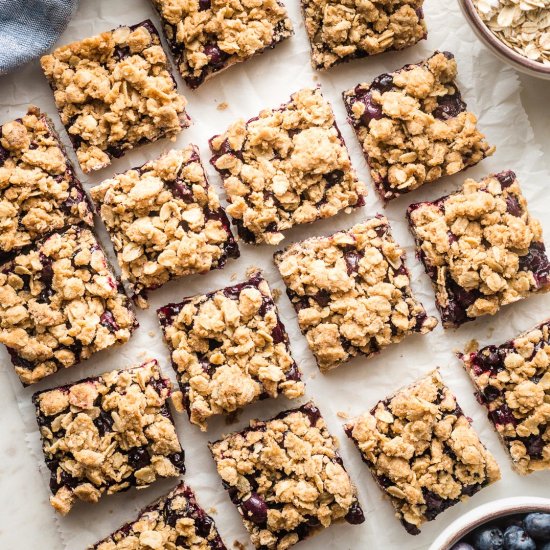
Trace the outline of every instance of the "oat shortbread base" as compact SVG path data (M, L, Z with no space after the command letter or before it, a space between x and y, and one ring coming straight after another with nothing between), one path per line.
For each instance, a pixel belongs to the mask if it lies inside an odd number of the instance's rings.
M151 360L138 367L126 370L118 370L50 390L38 392L33 396L46 464L51 472L50 486L53 496L49 498L51 504L62 516L69 512L77 499L95 504L104 493L113 494L134 487L145 488L159 478L176 477L185 472L184 456L167 403L171 388L171 380L163 378L156 360Z
M93 210L66 154L51 120L36 107L31 106L23 117L0 125L0 260L51 232L73 224L85 223L89 225L93 225Z
M494 315L503 306L517 301L537 292L547 292L550 288L550 263L546 255L540 223L529 215L526 202L514 173L509 170L486 177L479 182L467 179L462 190L433 202L424 202L411 205L408 210L409 223L417 244L417 253L432 281L436 294L436 302L445 327L455 327L483 315Z
M138 550L142 549L171 550L228 550L218 532L214 521L199 505L191 488L181 482L175 489L143 510L136 520L126 524L107 538L92 546L87 550Z
M106 257L92 231L87 228L73 226L63 232L55 233L39 242L28 251L20 253L12 260L0 266L0 343L6 345L17 373L24 385L32 384L60 369L72 367L98 351L127 341L137 326L135 314L121 284L108 264Z
M287 293L298 315L298 321L321 370L325 371L336 367L357 355L371 356L390 344L399 342L409 334L430 332L437 324L436 318L427 316L423 305L413 297L408 270L404 263L404 251L394 242L386 217L379 216L327 237L314 237L292 245L274 255L275 262L287 287Z
M292 23L282 2L275 0L259 0L252 2L236 0L200 0L196 1L164 0L151 0L161 18L165 35L174 55L179 70L188 87L196 88L216 74L235 64L246 60L276 45L293 34Z
M353 485L338 453L337 441L328 432L325 422L316 406L310 402L297 409L286 411L268 421L253 420L249 429L229 435L209 445L220 475L232 501L238 508L255 547L259 549L284 550L331 524L344 520L351 524L364 523L364 516Z
M362 146L374 184L382 200L389 201L445 176L454 174L474 165L494 152L495 148L490 146L477 128L477 120L474 114L467 110L456 83L457 65L453 55L448 52L437 52L428 59L418 64L408 65L397 71L377 77L371 84L363 83L347 91L343 95L350 121Z
M53 91L56 104L62 121L71 139L82 169L85 173L108 166L113 158L120 158L127 151L141 144L155 141L164 137L175 139L178 133L189 125L189 118L185 111L186 99L178 94L167 57L164 51L157 31L149 19L131 27L126 26L58 48L51 54L41 57L41 65Z
M511 457L514 469L521 474L528 474L537 471L550 469L550 320L499 346L490 345L474 353L460 354L466 369L477 389L476 395L479 402L487 408L489 417Z
M239 258L239 250L229 228L229 221L221 206L215 189L209 186L199 156L198 147L191 145L181 150L173 150L152 161L106 180L91 190L92 197L99 206L99 212L110 234L122 272L123 279L128 281L138 305L147 308L146 291L156 289L170 280L191 274L208 272L212 269L223 268L228 258Z
M283 232L294 226L333 216L343 210L364 205L364 184L358 181L343 139L336 125L331 105L317 89L301 89L291 97L291 101L276 109L264 109L259 116L248 121L241 120L232 125L226 132L211 139L210 146L214 156L211 162L222 176L229 203L227 211L237 224L239 236L247 242L277 244L284 238Z
M355 443L378 485L389 497L402 524L411 535L419 534L421 525L434 519L445 510L461 501L466 499L500 478L500 470L494 458L483 445L449 389L441 379L439 372L435 370L415 383L399 391L389 398L378 403L370 413L366 413L345 426L347 434Z
M205 431L208 419L215 415L231 413L259 399L276 398L281 394L290 399L300 397L304 392L304 384L301 380L301 373L291 355L288 336L280 319L267 282L259 272L246 281L208 294L191 297L178 304L170 304L158 310L159 318L182 392L183 402L191 421Z
M428 36L422 9L423 0L374 0L370 2L363 2L356 0L301 0L302 11L311 47L311 61L314 69L323 70L340 63L393 50L401 50L411 46Z

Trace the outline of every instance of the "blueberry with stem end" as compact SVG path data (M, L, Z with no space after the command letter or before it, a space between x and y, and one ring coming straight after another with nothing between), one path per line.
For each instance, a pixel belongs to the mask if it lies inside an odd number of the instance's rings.
M485 526L474 532L472 541L476 550L503 550L503 533L497 526Z
M529 536L522 527L515 525L511 525L504 531L504 550L536 550L536 544L533 539L529 537Z

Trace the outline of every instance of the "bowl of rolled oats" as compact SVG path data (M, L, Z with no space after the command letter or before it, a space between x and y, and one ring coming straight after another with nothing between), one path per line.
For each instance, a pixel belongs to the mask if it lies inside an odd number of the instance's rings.
M539 78L550 79L550 0L459 0L463 13L478 37L495 55L518 70Z

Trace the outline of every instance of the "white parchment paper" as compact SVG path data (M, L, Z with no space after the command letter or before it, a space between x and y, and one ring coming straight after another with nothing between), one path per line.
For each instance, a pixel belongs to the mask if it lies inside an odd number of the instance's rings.
M137 313L141 326L127 345L100 353L82 365L57 374L32 388L23 389L14 373L11 379L25 423L29 451L35 454L45 482L30 493L46 502L49 475L42 459L39 437L30 398L34 391L140 363L147 357L159 358L164 373L174 378L154 310L170 301L224 287L236 280L243 280L248 266L261 266L272 287L283 291L278 307L290 336L294 355L305 376L308 397L317 402L333 434L340 438L343 460L357 487L368 520L362 526L335 525L300 545L303 550L326 548L343 550L369 548L414 550L428 547L438 533L461 514L484 502L511 495L548 496L550 471L522 478L511 471L510 463L480 405L474 400L472 387L453 352L475 337L483 344L502 342L550 316L550 296L539 296L508 307L495 318L485 318L450 332L438 327L431 335L411 337L370 360L360 358L325 375L320 374L299 330L295 314L284 292L284 286L272 262L273 247L241 245L241 260L229 262L224 270L178 280L151 294L151 309ZM224 130L234 119L254 117L263 107L280 105L298 88L321 84L323 92L331 101L355 167L369 189L366 206L356 212L291 230L283 244L341 229L384 210L374 192L360 148L347 121L340 93L358 83L424 58L437 49L450 50L457 56L461 89L470 109L479 116L481 129L497 147L497 153L466 173L470 177L481 177L493 171L516 170L532 212L544 222L546 240L550 240L550 188L527 117L520 103L518 76L491 56L476 40L453 1L426 0L425 9L429 32L428 40L405 52L391 53L341 66L318 76L310 69L308 45L297 0L286 0L297 34L265 55L235 67L208 82L197 91L189 91L176 76L181 92L188 97L193 126L180 135L175 145L198 144L212 184L223 194L218 176L209 164L208 138ZM393 516L393 510L376 487L353 444L345 438L338 412L358 415L401 386L411 382L438 365L488 448L495 454L502 470L503 480L479 493L466 503L455 506L424 527L418 537L409 536ZM223 421L211 422L208 434L202 434L181 414L175 419L186 456L187 480L206 509L211 509L228 548L236 540L252 548L239 516L223 490L206 444L225 433L244 427L252 417L268 418L295 403L283 399L263 401L247 408L235 424L227 426ZM175 480L166 480L146 489L104 498L96 505L79 504L68 517L59 518L46 503L35 523L56 522L59 538L45 538L42 548L84 548L135 517L140 509L176 484ZM59 45L150 17L158 27L160 23L147 0L84 0ZM384 211L390 220L396 240L406 248L415 291L431 314L435 314L433 290L413 252L413 240L408 231L404 215L408 203L435 198L458 188L466 176L459 174L395 201ZM1 120L6 121L22 115L30 102L48 112L61 129L48 85L36 61L19 73L0 79ZM82 178L88 188L115 173L139 165L173 146L170 142L164 141L131 152L98 174ZM101 223L97 222L98 235L109 253L110 241ZM9 368L9 357L2 348L0 361ZM223 101L230 106L222 112L215 107ZM23 487L26 478L23 470L17 473Z

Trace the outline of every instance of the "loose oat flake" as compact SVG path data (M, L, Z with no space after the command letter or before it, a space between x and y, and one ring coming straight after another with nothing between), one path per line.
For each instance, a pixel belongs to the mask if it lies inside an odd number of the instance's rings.
M492 32L505 44L521 55L531 60L540 62L546 65L550 65L550 0L474 0L474 4L481 18Z

